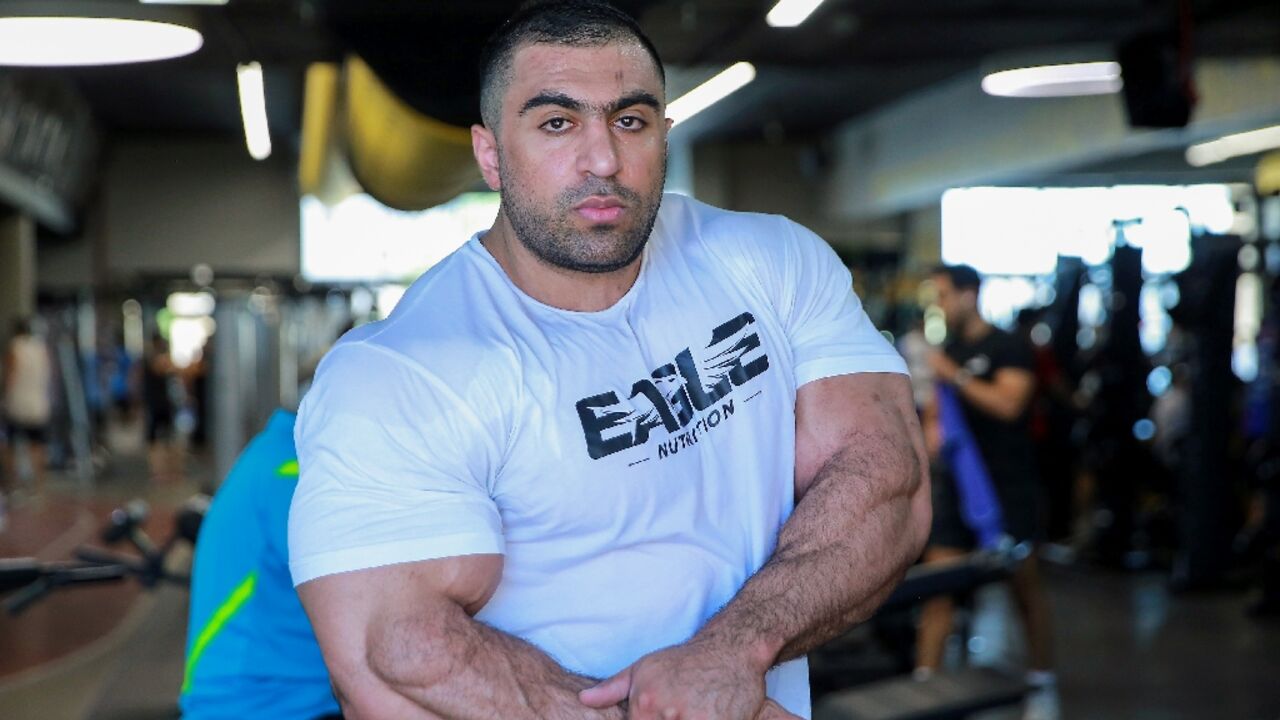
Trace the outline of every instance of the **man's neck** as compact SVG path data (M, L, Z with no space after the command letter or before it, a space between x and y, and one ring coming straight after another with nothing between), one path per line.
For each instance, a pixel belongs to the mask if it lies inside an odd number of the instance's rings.
M591 312L606 310L618 302L630 289L638 277L641 261L640 257L619 270L602 273L589 273L565 269L549 264L529 251L518 239L504 212L500 212L493 226L481 237L481 242L516 286L532 298L546 305L568 311Z
M961 331L961 335L966 343L974 343L985 337L991 331L992 326L976 313L966 321Z

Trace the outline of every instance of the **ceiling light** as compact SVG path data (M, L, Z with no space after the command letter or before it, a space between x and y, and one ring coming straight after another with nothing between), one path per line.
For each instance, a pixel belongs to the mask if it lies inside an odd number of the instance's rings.
M767 24L773 27L796 27L802 23L822 4L823 0L779 0L775 6L770 10L766 17Z
M0 4L0 65L27 66L81 66L153 61L183 56L197 51L204 43L201 35L188 21L189 17L179 9L146 8L137 3L102 0L95 2L60 2L11 0Z
M1211 141L1190 146L1186 152L1186 161L1194 167L1202 167L1236 157L1253 154L1280 147L1280 125L1277 125L1252 131L1230 135Z
M237 76L241 111L248 151L255 160L263 160L270 156L272 149L266 112L265 89L261 65L258 61L237 65Z
M981 85L986 94L1005 97L1060 97L1118 93L1123 87L1120 64L1112 61L1103 61L1022 67L990 73L983 78Z
M667 116L675 125L693 116L749 83L755 78L756 71L753 65L747 62L738 62L668 104L667 109Z

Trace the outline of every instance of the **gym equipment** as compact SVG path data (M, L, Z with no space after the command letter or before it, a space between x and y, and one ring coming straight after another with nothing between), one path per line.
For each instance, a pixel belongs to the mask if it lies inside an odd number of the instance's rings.
M908 571L904 579L877 611L878 615L913 606L932 597L965 593L987 584L1008 578L1017 567L1030 553L1030 546L1025 543L1014 543L1008 537L994 549L974 552L964 557L954 560L915 566Z
M926 679L918 680L909 675L898 676L830 693L815 703L813 720L947 720L963 718L972 713L1019 703L1031 688L1020 678L993 668L966 667L956 671L939 671ZM1007 538L994 549L978 551L957 560L913 567L877 612L877 618L908 609L932 597L968 593L984 585L1006 579L1029 554L1031 548L1025 543L1016 544Z
M971 667L949 672L939 672L924 680L917 680L909 676L891 679L870 684L851 691L834 694L818 704L814 712L814 720L948 720L964 718L973 713L1019 703L1029 691L1029 686L1020 679L994 669Z
M196 495L186 501L175 514L173 532L163 545L157 546L141 527L150 513L146 502L137 499L111 512L108 523L101 533L102 542L111 545L127 539L137 551L138 555L119 553L95 547L80 547L75 551L76 561L44 562L31 558L0 558L0 594L12 593L2 604L9 614L16 615L54 590L73 585L119 581L133 576L143 587L152 588L162 582L189 585L189 575L170 571L167 567L168 558L181 540L194 545L209 498L203 495Z

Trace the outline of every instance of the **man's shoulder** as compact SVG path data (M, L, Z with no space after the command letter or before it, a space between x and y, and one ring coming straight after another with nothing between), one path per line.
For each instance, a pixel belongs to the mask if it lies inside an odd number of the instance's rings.
M705 238L717 238L728 237L740 239L748 237L775 237L780 230L796 224L784 216L762 213L730 210L714 206L691 197L675 193L666 193L663 197L661 216L669 231L677 232L688 231Z
M359 375L383 384L399 379L424 379L449 384L471 380L498 366L507 368L511 360L510 344L502 341L502 326L467 321L468 309L445 306L433 313L396 315L358 328L342 338L327 354L319 369L323 375Z
M1018 367L1029 368L1031 363L1031 348L1021 336L998 327L993 326L990 332L977 346L978 351L987 354L998 367Z
M423 396L461 398L474 392L505 387L511 377L518 375L519 364L514 352L509 330L493 309L480 306L453 292L435 293L430 286L415 284L388 318L360 326L345 334L326 355L317 370L316 383L332 401L364 407L382 403L394 405ZM482 303L485 293L476 291L477 302Z
M720 266L738 267L756 273L785 265L788 246L803 235L802 228L784 216L722 209L683 195L668 194L664 196L661 218L663 231L683 255L704 255Z
M497 281L475 256L474 247L464 246L414 281L388 317L359 327L346 334L335 346L359 353L377 353L393 355L415 364L436 365L456 354L472 356L479 352L489 352L507 345L507 322L502 308L491 299L496 293L485 291L485 286Z

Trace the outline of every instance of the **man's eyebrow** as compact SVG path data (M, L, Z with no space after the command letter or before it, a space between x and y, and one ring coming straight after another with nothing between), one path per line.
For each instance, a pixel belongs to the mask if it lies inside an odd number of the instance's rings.
M609 104L609 114L610 114L635 105L647 105L657 112L661 109L659 100L651 93L644 91L636 91L623 96Z
M657 111L661 109L661 103L652 93L645 91L634 91L604 105L586 104L561 92L544 90L525 102L518 114L523 115L536 108L544 106L553 105L577 112L588 110L610 115L623 109L637 105L646 105Z
M523 115L529 111L541 106L552 105L563 107L570 110L579 111L584 107L581 102L563 93L547 91L543 91L525 102L518 114Z

